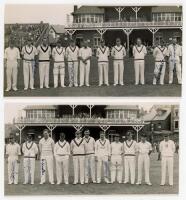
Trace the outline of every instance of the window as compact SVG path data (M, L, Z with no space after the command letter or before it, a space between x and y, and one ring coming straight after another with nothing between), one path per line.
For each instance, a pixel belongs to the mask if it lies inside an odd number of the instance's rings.
M174 123L174 128L177 129L179 128L179 123L180 122L176 121Z
M181 13L153 13L153 21L180 21L182 20L182 16Z

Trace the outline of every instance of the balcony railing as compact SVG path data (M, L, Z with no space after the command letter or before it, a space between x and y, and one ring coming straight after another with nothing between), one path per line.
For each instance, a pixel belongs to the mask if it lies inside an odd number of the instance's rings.
M67 25L66 28L67 29L76 29L93 28L112 28L125 27L129 28L150 27L148 28L153 27L182 27L182 21L153 21L151 22L110 22L92 23L72 23Z
M113 125L131 124L144 124L144 121L141 119L120 119L102 118L95 118L97 119L91 118L46 118L48 119L44 118L33 119L27 118L16 118L18 119L14 119L14 124L35 124L67 124L71 125L76 124L96 124Z

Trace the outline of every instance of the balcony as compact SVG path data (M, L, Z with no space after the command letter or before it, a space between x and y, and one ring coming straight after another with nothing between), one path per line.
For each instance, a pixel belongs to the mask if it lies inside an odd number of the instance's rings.
M70 126L74 124L93 125L111 125L109 126L116 125L141 125L146 123L141 119L119 119L101 118L46 118L31 119L29 118L16 118L18 119L14 119L14 124L23 125L39 125L52 124L60 126L61 125L68 125Z
M121 28L132 28L136 29L145 28L165 28L163 27L170 28L181 28L182 26L182 21L161 21L143 22L121 22L117 21L119 22L110 22L92 23L73 23L69 24L64 28L69 29L73 29L77 30L90 29L110 28L114 29Z

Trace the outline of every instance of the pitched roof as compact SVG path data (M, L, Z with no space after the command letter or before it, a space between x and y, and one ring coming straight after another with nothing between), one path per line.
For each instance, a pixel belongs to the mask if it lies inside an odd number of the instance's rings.
M77 9L77 10L72 13L73 14L104 14L104 8L102 8L95 6L81 6L81 7Z
M25 107L24 110L56 110L57 108L57 106L49 105L29 105Z
M63 25L51 25L50 29L53 28L53 29L57 34L61 34L65 33L65 26Z
M114 106L116 105L110 106L111 105L105 107L107 108L104 109L109 110L139 110L139 107L136 105L120 105Z
M150 112L143 116L143 120L146 121L161 121L167 119L167 118L170 114L171 113L171 109L168 108L164 109L159 108L157 109L152 109ZM158 109L161 109L163 111L161 115L158 115Z
M154 6L156 7L152 7L152 13L164 13L177 12L181 13L182 11L182 7L180 6Z

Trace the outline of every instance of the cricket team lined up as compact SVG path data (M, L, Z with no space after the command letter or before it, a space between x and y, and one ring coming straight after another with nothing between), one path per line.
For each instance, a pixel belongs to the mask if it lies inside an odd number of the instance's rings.
M55 144L53 140L49 135L49 130L44 128L43 137L39 142L39 149L33 141L31 133L29 133L26 141L21 146L15 142L15 136L10 133L10 142L6 146L5 152L8 157L8 184L18 184L19 165L21 152L22 148L23 158L24 180L24 184L34 184L35 164L36 154L40 159L40 184L44 184L46 181L46 171L48 171L49 182L54 185L54 157L56 164L56 173L57 185L62 183L69 184L69 156L72 156L74 172L74 179L73 184L101 183L104 179L104 183L112 183L116 182L120 183L142 185L143 168L144 168L145 184L151 186L152 184L150 180L150 155L152 151L152 146L146 139L146 135L142 133L140 142L133 141L133 132L128 130L126 134L127 138L124 143L120 142L120 138L119 134L116 134L113 142L110 142L105 136L105 132L100 131L100 138L96 141L90 135L89 129L84 130L84 137L82 137L82 132L78 130L75 134L75 137L70 144L65 140L65 134L61 131L59 140ZM168 166L168 178L169 176L168 184L173 187L173 168L175 145L173 141L169 139L169 135L166 134L160 144L161 160L161 181L160 185L163 186L166 184L166 170ZM137 163L137 169L138 177L136 182L136 161Z
M54 89L59 86L59 77L60 79L60 87L66 87L64 82L66 74L66 62L68 66L68 77L69 87L75 87L90 86L89 78L90 76L90 60L92 56L92 51L90 47L88 47L88 41L84 39L83 46L80 48L75 45L75 41L71 39L69 46L66 48L61 46L61 42L59 40L53 50L48 44L48 40L43 37L42 44L37 47L33 46L30 39L27 40L27 44L22 49L20 54L19 49L14 46L14 41L10 40L9 47L5 49L5 62L7 81L7 86L6 91L10 91L12 88L15 92L17 89L17 77L19 72L18 68L20 65L20 60L23 59L24 90L34 89L35 66L39 66L39 70L40 88L49 88L49 76L50 62L52 59L54 63L53 68ZM111 50L105 45L105 41L101 39L100 45L96 51L96 55L98 63L98 72L99 86L105 85L109 86L109 57L113 57L114 79L114 86L119 85L123 86L124 82L123 78L124 72L124 62L126 54L125 48L121 43L120 37L116 39L116 45ZM167 48L161 40L153 50L153 55L155 59L154 75L152 81L155 86L158 82L162 85L164 84L164 80L166 65L168 62L169 72L169 84L173 84L173 73L176 69L178 84L181 84L181 58L182 54L181 50L181 46L177 44L176 38L173 38L172 43ZM141 39L137 37L136 44L133 49L135 76L135 85L140 84L145 85L145 57L147 53L146 47L142 43Z

